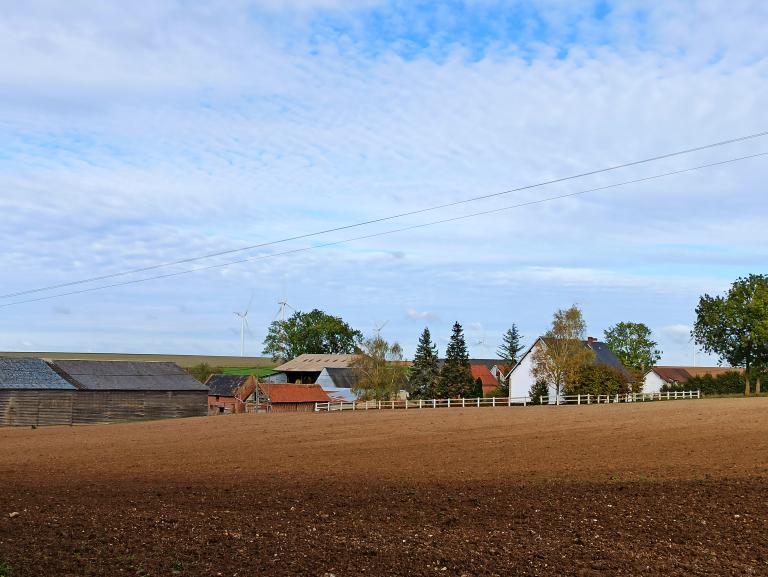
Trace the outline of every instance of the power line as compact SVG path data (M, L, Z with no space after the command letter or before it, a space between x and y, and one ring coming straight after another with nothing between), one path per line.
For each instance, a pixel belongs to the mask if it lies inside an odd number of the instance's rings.
M762 152L753 154L705 164L640 178L569 193L528 201L507 206L408 226L311 246L298 248L280 252L244 258L242 259L174 272L88 288L1 304L0 308L80 294L155 280L169 278L219 268L313 250L398 233L461 220L544 203L594 192L657 179L754 158L766 156L768 152Z
M396 214L351 224L266 242L157 264L93 277L0 295L0 298L11 298L72 286L125 276L226 255L313 237L415 215L479 201L554 184L652 162L758 138L768 135L768 130L748 135L634 161L515 188L495 193L488 194Z

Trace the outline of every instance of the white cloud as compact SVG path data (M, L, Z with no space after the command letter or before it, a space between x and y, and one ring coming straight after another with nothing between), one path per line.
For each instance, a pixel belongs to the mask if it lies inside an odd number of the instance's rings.
M439 320L439 316L432 312L426 311L418 311L412 308L407 310L406 314L407 318L411 320L426 321L435 321Z

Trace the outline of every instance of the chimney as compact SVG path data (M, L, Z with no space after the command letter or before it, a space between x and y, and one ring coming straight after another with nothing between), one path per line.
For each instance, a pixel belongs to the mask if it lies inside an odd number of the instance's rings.
M591 336L587 338L587 346L590 348L592 348L593 343L597 342L597 339Z

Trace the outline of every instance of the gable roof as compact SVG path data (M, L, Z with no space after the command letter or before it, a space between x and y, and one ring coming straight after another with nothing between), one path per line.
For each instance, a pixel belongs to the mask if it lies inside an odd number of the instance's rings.
M303 354L275 368L275 372L320 372L325 368L348 368L357 355L349 354Z
M207 387L198 381L173 362L100 361L60 360L52 364L53 368L78 388L86 390L147 390L170 391L207 391Z
M333 383L338 388L352 388L359 380L359 374L357 370L351 367L349 368L328 368L324 369Z
M211 374L206 381L205 384L209 391L209 395L235 397L235 390L246 384L250 377L249 375L239 375Z
M707 375L715 376L729 372L744 372L743 368L721 367L696 367L674 366L656 366L648 372L654 372L661 378L668 383L685 383L689 378Z
M0 389L31 389L42 390L46 389L67 390L75 390L74 386L59 375L46 363L42 359L32 358L0 358Z
M322 389L320 385L314 384L302 385L304 384L259 384L258 386L263 394L268 396L272 403L296 403L327 402L331 400L328 394Z
M592 339L581 341L584 347L592 350L595 354L595 363L605 365L620 370L628 379L633 379L632 375L623 365L606 343ZM547 341L552 341L552 339L544 337L538 337L522 356L510 373L514 372L522 362L533 350L536 345L540 342L546 345Z
M491 386L495 387L499 384L496 378L494 378L487 366L478 364L471 364L470 368L473 380L480 378L483 386Z

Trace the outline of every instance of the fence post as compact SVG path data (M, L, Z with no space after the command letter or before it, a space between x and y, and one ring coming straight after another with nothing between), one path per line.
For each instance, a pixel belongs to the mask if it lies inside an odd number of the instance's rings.
M433 408L436 408L436 399L434 399L432 400Z
M450 408L451 406L451 400L449 397L447 400L447 407Z
M542 405L543 405L543 395L540 395L539 404Z
M495 409L496 403L496 397L492 397L492 407L494 407Z
M423 400L421 399L419 399L419 408L421 409L423 407L422 402L423 404Z
M476 400L477 406L478 407L480 407L480 400L479 396Z
M581 394L578 394L577 397L577 405L580 405L581 403Z
M696 391L697 395L697 399L700 399L700 390L698 390Z
M465 400L466 400L463 396L462 399L462 408L465 408L466 405Z

